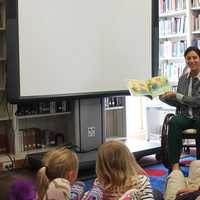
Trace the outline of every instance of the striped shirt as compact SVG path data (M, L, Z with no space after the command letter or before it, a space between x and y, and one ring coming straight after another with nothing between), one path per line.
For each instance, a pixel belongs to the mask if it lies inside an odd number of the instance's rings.
M148 177L144 175L140 175L137 177L138 181L138 187L136 188L132 188L129 190L121 194L113 192L109 190L109 191L104 190L102 185L99 183L97 179L96 179L93 187L90 194L85 198L82 199L87 200L93 199L104 200L154 200L153 194L153 190L151 186L150 181ZM100 198L90 198L92 197L91 195L93 190L98 190L95 188L100 188L102 194L97 195L94 197L98 196Z

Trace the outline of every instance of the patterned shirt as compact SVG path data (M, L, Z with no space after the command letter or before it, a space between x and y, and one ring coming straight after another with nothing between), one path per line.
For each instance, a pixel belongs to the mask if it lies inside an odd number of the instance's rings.
M83 199L86 200L128 200L154 200L153 194L153 190L152 188L148 177L143 175L139 175L138 178L138 188L133 188L129 190L122 194L117 193L109 191L104 190L102 185L101 185L96 178L93 188L87 194Z

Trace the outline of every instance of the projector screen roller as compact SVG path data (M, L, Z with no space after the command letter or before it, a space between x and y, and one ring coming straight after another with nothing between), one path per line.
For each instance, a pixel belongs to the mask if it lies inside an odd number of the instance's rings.
M118 94L127 92L127 79L146 79L151 77L152 61L152 0L55 0L9 0L8 7L7 33L8 39L8 93L11 101L36 98L53 97L62 97L101 95L112 93Z

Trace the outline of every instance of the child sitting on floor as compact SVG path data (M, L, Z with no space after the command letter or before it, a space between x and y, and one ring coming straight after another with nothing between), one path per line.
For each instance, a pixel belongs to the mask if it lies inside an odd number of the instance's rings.
M45 156L43 160L43 167L40 168L37 174L38 197L38 200L46 200L50 199L63 200L80 200L82 197L84 193L84 183L80 182L78 182L71 187L72 183L73 184L77 177L78 171L78 167L79 163L78 158L76 154L70 150L66 148L62 148L48 152Z
M185 177L181 170L173 170L169 176L168 177L164 198L166 200L196 200L196 199L200 194L200 189L199 191L200 185L200 160L195 160L191 162L189 170L189 174L188 177ZM200 200L200 196L199 199Z
M152 200L154 199L153 195L153 191L148 178L143 170L137 163L134 157L129 150L125 144L119 141L110 141L101 145L99 149L97 154L96 167L96 173L97 177L94 183L92 190L86 193L83 199L86 200L117 200L115 199L122 200L141 200L145 199Z

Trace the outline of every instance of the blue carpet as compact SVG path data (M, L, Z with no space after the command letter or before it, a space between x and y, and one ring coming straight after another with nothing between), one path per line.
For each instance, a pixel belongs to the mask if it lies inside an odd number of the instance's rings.
M163 166L165 165L161 164L156 165L150 166L143 168L146 170L157 170L162 171L165 173L162 175L149 175L149 176L151 183L152 187L160 191L161 192L163 192L165 187L166 181L168 174L168 169Z
M168 174L168 169L163 166L165 165L161 164L156 164L158 165L154 165L148 166L144 168L147 172L149 175L150 180L153 188L154 188L158 190L163 193L165 189L165 186ZM194 156L185 156L181 158L180 162L185 162L194 160L197 158ZM91 187L94 180L95 179L92 179L84 181L86 185L87 190L89 190ZM182 170L185 176L188 176L188 166L181 166Z

